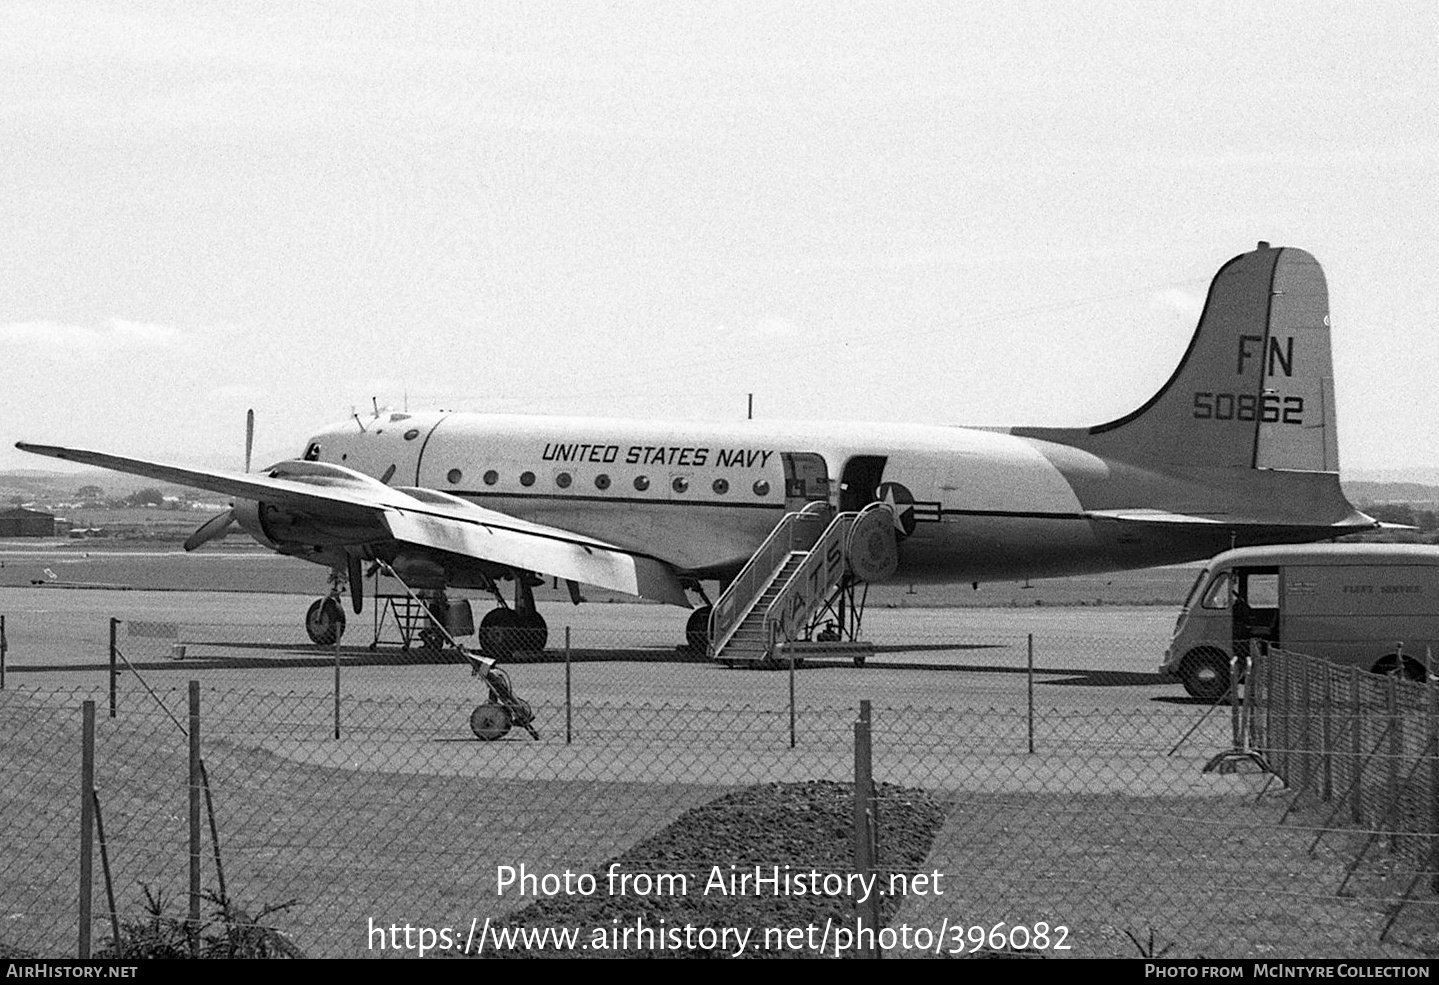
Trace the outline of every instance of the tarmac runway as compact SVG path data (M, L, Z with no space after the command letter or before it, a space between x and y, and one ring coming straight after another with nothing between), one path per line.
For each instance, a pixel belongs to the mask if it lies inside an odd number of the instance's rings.
M1181 688L1154 676L1175 614L1171 608L1154 606L1077 606L1060 608L938 609L874 608L865 616L864 635L877 649L862 669L846 659L810 659L795 673L797 702L814 707L847 709L864 697L891 707L988 709L1028 702L1029 636L1034 635L1034 701L1048 708L1106 712L1188 706ZM117 618L116 641L125 659L154 687L178 687L191 678L226 691L328 692L334 689L335 650L310 644L301 623L311 596L211 592L78 590L0 587L0 612L6 619L8 686L87 688L108 686L110 621ZM552 630L545 653L517 658L506 666L518 692L536 705L564 706L567 679L571 703L618 705L788 706L789 673L725 668L682 651L683 611L668 607L640 604L550 604L545 609ZM361 698L467 702L484 690L455 656L401 649L392 623L383 624L375 647L374 601L351 620L339 654L344 693ZM567 669L564 644L567 627L571 641ZM184 646L185 659L172 659L176 645Z

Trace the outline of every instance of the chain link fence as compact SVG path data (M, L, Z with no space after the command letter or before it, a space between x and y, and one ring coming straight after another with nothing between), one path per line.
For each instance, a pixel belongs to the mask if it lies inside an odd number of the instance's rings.
M918 619L903 634L874 619L875 652L864 665L819 659L774 671L727 669L684 653L673 633L593 626L554 635L548 649L508 666L516 690L535 707L538 740L516 730L497 742L477 741L467 717L485 689L455 657L389 643L315 647L297 623L171 622L160 611L114 624L116 714L109 716L111 629L7 620L9 677L0 696L0 767L9 773L0 805L0 954L76 954L85 700L96 701L92 809L97 806L91 953L121 944L220 953L367 956L492 952L944 955L1005 951L1046 957L1415 956L1439 954L1433 868L1433 686L1401 685L1425 696L1400 706L1402 760L1394 767L1388 681L1363 678L1361 704L1381 712L1356 732L1315 707L1352 707L1351 693L1293 681L1301 669L1257 670L1243 704L1249 725L1236 741L1229 704L1203 705L1153 675L1164 641L1155 621L1102 636L1036 632ZM1275 772L1203 770L1220 750L1243 751L1245 734ZM1326 769L1332 798L1353 784L1366 813L1323 797ZM1362 784L1338 761L1360 736ZM191 862L198 850L200 919L192 919ZM190 735L198 734L202 771L190 764Z

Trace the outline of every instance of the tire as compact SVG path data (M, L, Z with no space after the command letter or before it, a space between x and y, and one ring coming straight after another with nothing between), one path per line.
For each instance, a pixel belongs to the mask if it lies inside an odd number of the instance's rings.
M1228 694L1230 683L1230 661L1228 655L1217 649L1205 648L1195 650L1186 655L1181 665L1180 678L1187 693L1194 698L1212 702L1220 700Z
M496 660L508 660L517 649L520 623L518 613L511 609L501 607L497 607L486 614L482 619L477 633L480 650L485 657Z
M527 610L515 613L519 618L516 634L515 652L542 653L547 645L548 637L547 623L536 610Z
M487 702L476 707L469 718L472 731L481 741L493 741L503 737L510 730L511 722L508 710L498 704Z
M712 606L703 606L692 611L687 621L685 635L687 645L691 652L698 654L704 654L708 652L709 636L709 621L712 610Z
M305 621L307 634L313 643L323 646L335 645L342 636L345 628L345 617L342 606L334 597L327 597L315 601L308 610Z
M1424 666L1412 658L1392 653L1382 658L1371 668L1371 672L1384 676L1395 676L1405 680L1420 682L1428 681L1428 673Z

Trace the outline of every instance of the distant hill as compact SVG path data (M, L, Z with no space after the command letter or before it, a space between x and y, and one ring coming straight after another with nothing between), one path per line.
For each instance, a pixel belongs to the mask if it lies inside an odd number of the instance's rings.
M1357 504L1370 503L1404 503L1420 505L1430 505L1439 504L1439 485L1430 485L1414 482L1342 481L1342 488L1351 501Z
M81 487L91 485L101 487L105 499L123 497L140 489L150 487L158 488L166 495L178 495L192 499L197 495L195 491L145 478L97 469L90 469L74 472L56 472L32 469L0 470L0 505L8 505L12 497L21 496L28 500L47 502L73 500Z
M1344 469L1345 486L1353 482L1394 483L1414 483L1439 487L1439 467L1417 467L1373 469Z

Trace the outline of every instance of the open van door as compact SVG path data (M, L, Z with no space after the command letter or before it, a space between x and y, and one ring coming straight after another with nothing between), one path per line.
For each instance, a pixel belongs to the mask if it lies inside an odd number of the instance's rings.
M1231 578L1232 594L1233 645L1235 655L1242 661L1248 658L1250 640L1259 640L1267 646L1280 645L1279 572L1278 567L1245 567L1235 569Z

